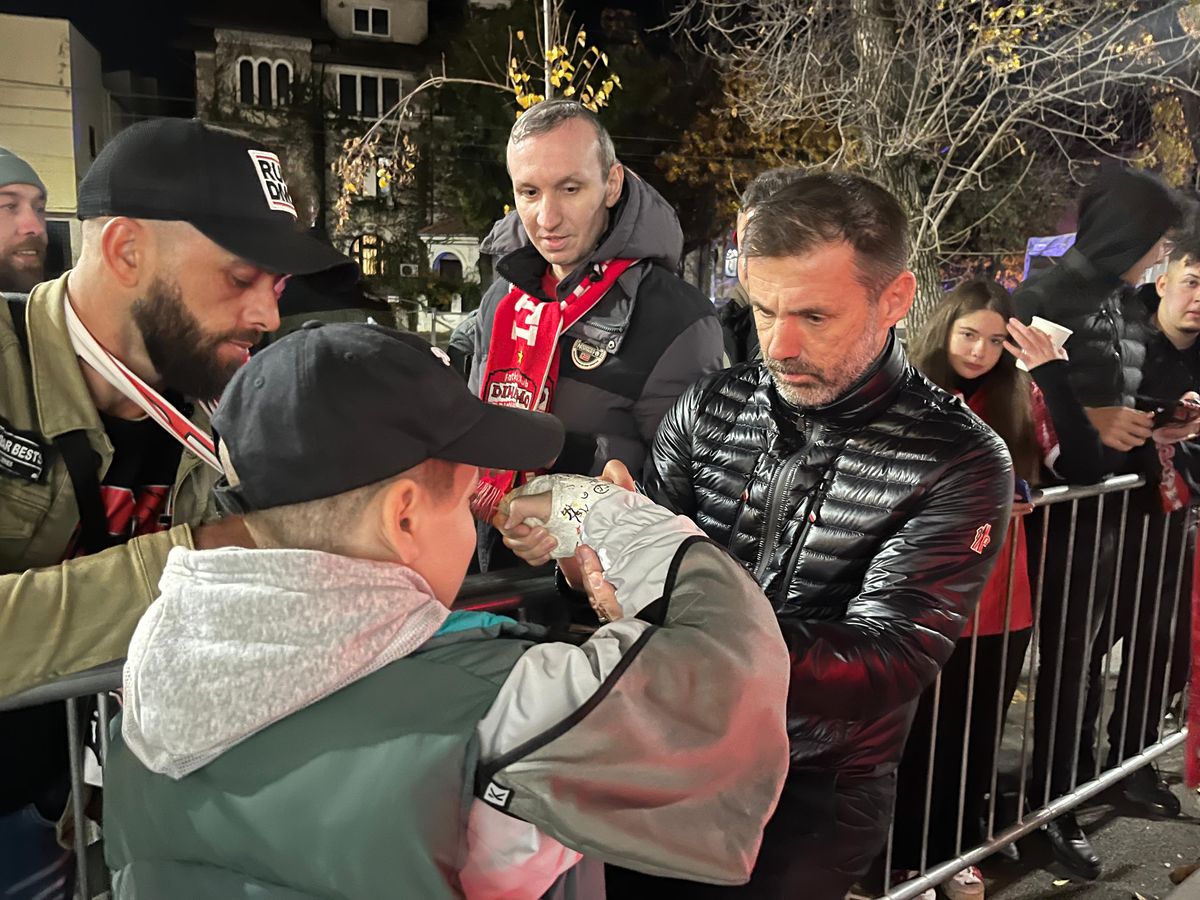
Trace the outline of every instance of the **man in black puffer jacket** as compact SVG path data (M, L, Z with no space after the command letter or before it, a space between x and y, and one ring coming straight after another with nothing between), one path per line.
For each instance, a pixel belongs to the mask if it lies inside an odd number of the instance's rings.
M1077 241L1058 266L1023 284L1013 296L1020 318L1028 323L1035 314L1070 328L1068 378L1105 446L1107 472L1130 471L1130 453L1151 438L1151 415L1133 408L1142 379L1148 333L1147 317L1139 311L1134 288L1145 271L1165 255L1165 234L1179 221L1181 211L1167 189L1151 175L1120 170L1104 174L1080 199ZM1026 521L1030 552L1031 583L1042 585L1036 694L1047 701L1035 704L1033 754L1028 797L1035 808L1069 791L1078 782L1089 778L1094 765L1087 742L1080 739L1081 691L1093 647L1106 620L1110 590L1092 591L1091 585L1110 585L1115 577L1122 504L1093 498L1041 509ZM1056 858L1081 877L1097 878L1102 870L1100 860L1072 813L1066 813L1044 827ZM1088 536L1070 554L1072 534ZM1043 530L1047 547L1044 567L1040 562Z
M840 900L883 848L892 812L894 776L918 697L948 658L1003 545L1015 483L1004 444L958 401L931 384L909 365L892 328L911 306L916 281L907 267L907 220L893 196L865 179L840 174L800 177L759 205L746 227L742 262L765 359L706 377L684 393L662 422L646 468L645 491L656 501L689 517L753 573L774 605L793 660L788 709L792 767L749 886L717 888L609 869L609 896ZM548 551L544 529L521 529L521 550L532 562Z

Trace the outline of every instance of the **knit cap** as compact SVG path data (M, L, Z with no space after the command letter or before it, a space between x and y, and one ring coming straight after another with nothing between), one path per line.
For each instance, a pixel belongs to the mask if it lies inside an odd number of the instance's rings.
M21 158L4 148L0 148L0 188L12 184L29 184L37 187L46 194L46 187L33 168Z

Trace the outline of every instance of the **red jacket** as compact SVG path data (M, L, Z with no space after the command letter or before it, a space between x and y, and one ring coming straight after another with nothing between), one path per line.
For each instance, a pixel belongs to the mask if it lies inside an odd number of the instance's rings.
M1024 517L1014 515L1006 532L1005 541L994 569L982 592L975 612L968 621L960 639L970 638L977 626L981 636L1001 635L1004 631L1007 618L1010 631L1031 628L1033 622L1031 592L1028 573ZM985 388L979 388L966 403L978 415L982 415ZM1010 569L1013 583L1011 603L1008 599ZM1015 548L1015 567L1011 558ZM1044 429L1038 428L1039 439Z

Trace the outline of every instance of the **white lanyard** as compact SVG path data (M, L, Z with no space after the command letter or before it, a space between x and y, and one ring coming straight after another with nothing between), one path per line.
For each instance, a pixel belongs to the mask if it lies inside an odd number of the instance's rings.
M77 355L123 395L136 404L194 455L218 472L224 471L218 458L213 438L186 418L167 400L103 347L98 342L78 317L69 299L63 298L70 341ZM201 403L202 407L211 415L214 404Z

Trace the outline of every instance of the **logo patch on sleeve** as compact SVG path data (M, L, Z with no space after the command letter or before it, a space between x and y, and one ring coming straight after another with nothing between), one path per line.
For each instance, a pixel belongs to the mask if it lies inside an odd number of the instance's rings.
M991 524L983 524L976 530L973 542L971 544L971 550L978 554L982 554L991 542Z
M46 460L45 451L36 434L15 429L4 419L0 417L0 473L13 477L33 482L41 482L45 470Z
M513 789L500 786L493 781L486 786L484 793L483 800L490 805L502 810L507 810L513 798Z
M296 219L296 210L284 178L281 164L277 155L266 151L247 150L250 156L270 209L287 212Z

